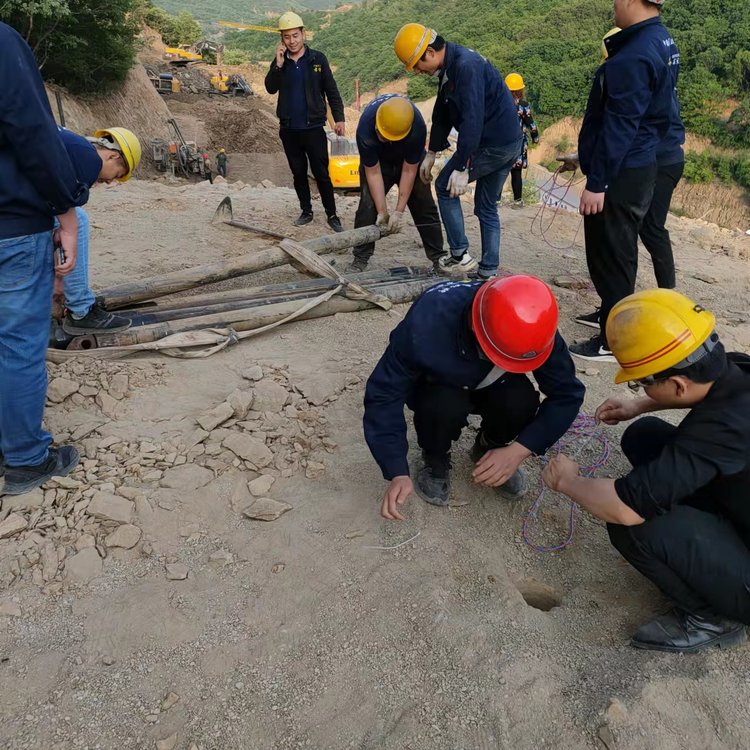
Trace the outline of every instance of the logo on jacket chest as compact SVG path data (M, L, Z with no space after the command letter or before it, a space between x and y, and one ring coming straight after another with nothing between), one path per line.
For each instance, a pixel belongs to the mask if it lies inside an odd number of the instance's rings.
M313 69L313 73L320 74L322 71L322 65L318 64L313 64L312 69Z

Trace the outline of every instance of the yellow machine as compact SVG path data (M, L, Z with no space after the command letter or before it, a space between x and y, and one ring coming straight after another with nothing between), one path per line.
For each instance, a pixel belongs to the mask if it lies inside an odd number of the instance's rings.
M332 133L328 133L329 147L329 173L334 189L341 189L358 190L360 186L359 172L360 168L360 160L356 140L336 136Z
M199 61L203 60L202 55L185 47L166 47L164 54L165 58L175 59L189 61Z

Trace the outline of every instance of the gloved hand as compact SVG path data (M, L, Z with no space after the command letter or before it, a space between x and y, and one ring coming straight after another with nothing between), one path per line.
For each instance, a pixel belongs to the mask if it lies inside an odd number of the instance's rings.
M384 230L387 229L389 222L389 215L386 213L378 213L375 222L375 226L379 227Z
M429 184L432 180L432 171L436 157L436 153L428 150L419 168L419 174L420 178L424 184Z
M399 232L402 226L403 221L404 217L404 212L396 211L391 213L388 221L387 230L389 234L395 233Z
M455 198L465 194L468 190L469 175L467 170L459 171L460 170L455 170L450 174L447 187L451 197Z

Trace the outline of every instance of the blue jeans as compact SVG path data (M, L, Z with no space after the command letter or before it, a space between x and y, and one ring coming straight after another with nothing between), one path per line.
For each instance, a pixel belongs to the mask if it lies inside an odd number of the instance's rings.
M481 257L479 271L486 276L497 271L500 259L500 238L501 230L497 204L507 177L518 156L518 146L515 142L507 147L507 158L504 150L497 149L497 169L481 177L476 181L474 197L474 213L480 221ZM460 198L451 198L447 189L448 180L457 165L457 155L454 154L441 171L435 183L438 200L438 205L451 253L455 257L461 257L470 247L465 232L463 211Z
M81 318L85 316L95 302L95 296L89 286L88 279L88 252L90 228L87 213L79 206L76 210L78 222L78 244L76 265L71 273L65 277L63 283L65 302L66 306L76 317Z
M45 358L49 337L54 271L52 233L47 232L0 240L0 449L7 466L36 465L46 460L48 447L52 440L51 435L42 429L42 423L47 385Z

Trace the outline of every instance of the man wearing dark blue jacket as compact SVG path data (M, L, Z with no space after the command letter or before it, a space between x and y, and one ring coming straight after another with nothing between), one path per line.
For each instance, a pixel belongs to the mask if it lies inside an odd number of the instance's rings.
M587 263L593 283L602 301L600 314L601 330L591 340L571 345L571 354L590 360L615 361L606 341L605 326L610 310L620 300L634 291L637 268L637 243L639 230L651 204L657 172L657 149L670 132L680 128L675 89L680 53L658 15L663 0L614 0L615 22L622 30L604 40L609 57L596 73L579 138L579 160L588 182L580 200L580 211L584 216Z
M473 271L478 265L469 253L460 196L468 191L468 183L475 180L474 213L480 222L481 252L478 274L484 280L496 275L500 257L500 223L497 206L505 181L521 150L522 140L514 99L501 75L493 65L475 51L446 41L433 30L413 22L401 28L394 42L395 52L407 69L439 77L439 88L432 116L432 125L427 153L420 167L420 179L429 183L437 152L449 147L448 136L454 127L458 133L457 150L442 169L436 181L438 204L451 253L439 262L445 270Z
M49 447L53 437L42 428L47 381L45 358L49 334L54 274L68 274L75 265L77 230L75 207L86 202L89 189L80 182L59 135L36 63L29 47L11 27L0 22L0 180L0 446L5 474L5 494L20 494L40 485L52 476L68 474L78 462L78 454L73 446ZM64 253L64 261L54 269L53 224L56 215L61 225L56 234Z
M336 211L333 187L329 172L329 161L327 140L323 125L326 121L326 99L332 111L335 133L343 137L345 130L344 106L327 59L322 52L309 48L305 42L303 21L296 13L289 11L279 17L280 42L265 79L265 87L269 94L278 93L277 114L280 121L280 137L293 177L295 190L299 199L301 214L294 223L298 227L314 220L308 178L308 162L318 187L329 225L336 232L344 231Z
M517 496L525 491L525 480L520 465L530 454L542 454L564 434L575 418L583 401L584 387L577 378L566 344L557 331L558 309L550 288L536 277L518 275L481 282L445 282L431 288L415 301L404 320L392 332L389 345L370 377L366 386L364 424L365 439L389 486L382 501L381 514L388 519L403 519L398 509L414 490L409 468L405 404L414 412L414 424L424 464L417 476L417 490L423 499L435 505L449 504L452 443L459 438L470 413L479 414L483 420L473 449L475 483L501 489L506 495ZM532 374L545 398L540 404L539 394L526 374Z

